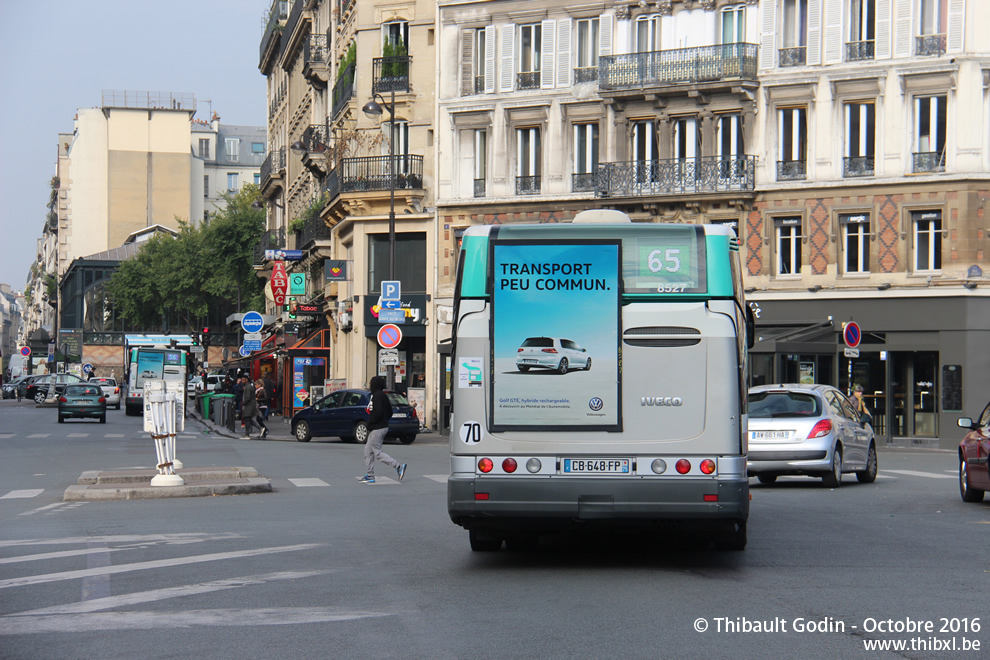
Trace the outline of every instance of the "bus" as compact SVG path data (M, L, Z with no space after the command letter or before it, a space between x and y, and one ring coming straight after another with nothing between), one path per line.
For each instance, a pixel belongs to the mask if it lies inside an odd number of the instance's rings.
M744 550L750 495L747 474L747 356L755 322L744 298L738 240L732 228L716 225L634 223L620 211L595 210L578 213L571 224L473 226L464 231L457 267L452 338L451 426L448 512L452 522L467 529L472 551L495 551L503 546L531 547L541 535L596 525L664 530L673 526L701 526L721 550Z
M182 383L181 391L185 396L187 376L187 351L182 348L171 348L138 346L129 349L129 361L126 381L127 389L124 412L128 415L143 415L143 391L145 381L154 380L176 381Z

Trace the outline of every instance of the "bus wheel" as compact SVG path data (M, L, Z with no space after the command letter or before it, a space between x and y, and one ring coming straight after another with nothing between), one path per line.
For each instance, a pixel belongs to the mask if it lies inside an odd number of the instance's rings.
M567 374L569 365L567 358L562 358L559 364L558 369L559 374Z
M747 525L746 521L737 521L735 530L716 542L716 549L723 551L743 551L747 544Z
M469 538L472 551L481 552L491 552L500 550L503 542L502 538L494 536L487 532L481 531L474 529L469 529Z

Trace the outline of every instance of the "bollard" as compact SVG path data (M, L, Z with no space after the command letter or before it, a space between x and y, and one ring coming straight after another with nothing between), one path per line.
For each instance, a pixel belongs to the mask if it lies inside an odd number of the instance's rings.
M158 461L157 465L158 473L151 481L151 486L180 486L185 484L181 476L174 473L178 463L175 459L176 421L177 408L175 393L162 391L158 386L145 387L146 422L150 415L151 427L150 432L155 445Z

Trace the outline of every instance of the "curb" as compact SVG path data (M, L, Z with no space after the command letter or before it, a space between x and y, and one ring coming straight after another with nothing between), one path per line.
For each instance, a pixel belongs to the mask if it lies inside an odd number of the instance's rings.
M79 485L69 486L64 493L63 501L98 500L122 500L197 497L265 493L272 492L271 481L266 478L246 478L211 482L192 485L152 487L149 480L145 485L128 487L110 484L100 485Z
M142 469L138 470L94 471L83 472L76 483L81 486L119 484L139 484L150 487L150 480L159 473L154 469ZM250 467L231 467L227 468L184 468L174 471L187 482L223 481L240 479L259 478L257 470Z

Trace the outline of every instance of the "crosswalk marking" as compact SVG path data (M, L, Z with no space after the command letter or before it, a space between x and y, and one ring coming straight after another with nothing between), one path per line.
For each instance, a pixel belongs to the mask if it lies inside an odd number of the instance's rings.
M36 497L42 493L44 489L26 489L24 490L13 490L2 496L0 496L0 499L19 499Z
M84 438L89 437L90 433L71 433L66 437L71 438Z
M290 478L289 481L298 487L328 487L329 484L318 478Z
M121 438L125 437L125 434L105 434L105 436L103 437L110 438Z
M18 515L25 516L33 515L42 511L62 506L65 502L56 502L58 503L51 504L18 514Z
M908 476L913 476L937 479L954 479L957 477L950 475L908 470L890 470L888 469L883 472L898 474Z
M426 478L434 481L440 483L446 483L448 479L448 475L444 474L445 475L422 475Z
M44 433L46 434L31 434L26 437L30 439L35 438L46 438L50 437L50 434Z
M14 434L6 433L4 434L0 434L0 439L9 439L14 437Z

